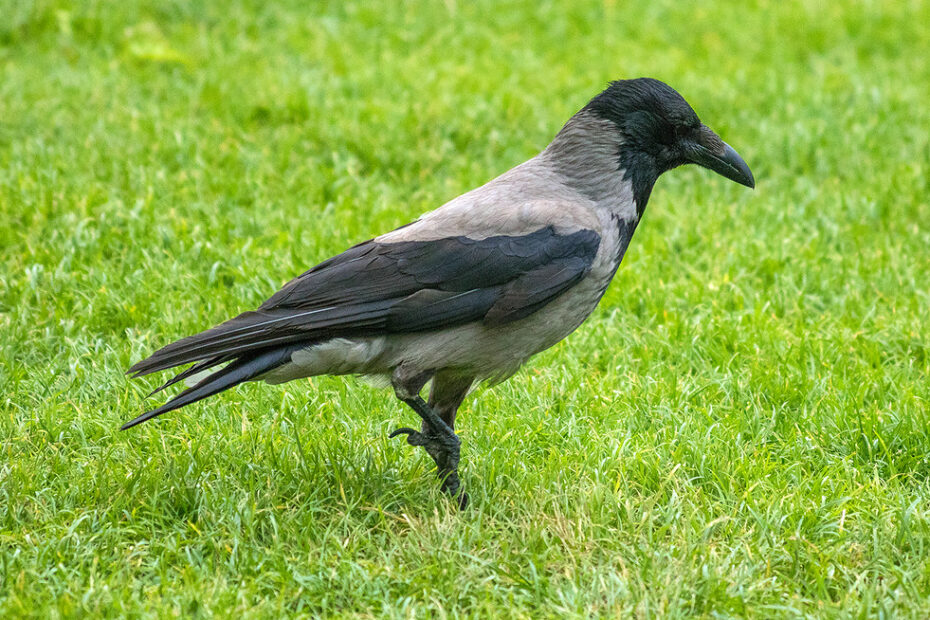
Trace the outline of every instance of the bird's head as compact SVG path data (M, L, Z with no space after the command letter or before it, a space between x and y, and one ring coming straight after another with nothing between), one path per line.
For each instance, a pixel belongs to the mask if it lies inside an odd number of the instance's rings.
M663 82L649 78L613 81L608 88L591 100L583 110L615 125L622 137L619 165L633 183L635 193L645 192L640 208L644 207L650 191L659 175L680 165L695 163L752 189L755 183L752 173L743 159L713 131L701 122L696 113L680 94Z

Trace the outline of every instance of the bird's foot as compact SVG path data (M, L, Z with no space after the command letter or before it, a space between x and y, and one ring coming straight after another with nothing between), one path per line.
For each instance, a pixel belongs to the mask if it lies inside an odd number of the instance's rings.
M391 433L390 439L403 434L407 436L406 440L409 445L423 447L437 465L442 490L456 500L460 508L464 509L468 502L468 495L462 490L457 470L460 457L460 447L461 441L455 433L451 432L447 434L433 432L431 428L420 431L406 427L398 429Z

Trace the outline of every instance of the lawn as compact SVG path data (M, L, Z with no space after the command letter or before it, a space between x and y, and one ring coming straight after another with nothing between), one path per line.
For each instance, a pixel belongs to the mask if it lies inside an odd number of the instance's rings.
M357 616L929 617L930 598L930 4L922 2L564 3L419 2L251 2L0 0L0 617L178 616L203 617ZM143 398L162 376L129 382L124 369L161 345L257 305L287 279L350 245L400 225L534 155L610 79L644 75L670 82L750 164L758 182L753 192L693 166L662 177L624 262L596 313L581 329L501 386L474 391L459 414L465 480L473 505L460 513L439 493L427 456L386 435L416 417L388 393L351 378L321 378L278 386L246 385L124 433L117 428L152 404Z

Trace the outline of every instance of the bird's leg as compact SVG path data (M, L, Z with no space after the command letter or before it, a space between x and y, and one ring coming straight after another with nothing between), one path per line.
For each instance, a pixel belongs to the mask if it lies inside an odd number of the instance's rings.
M474 383L474 379L469 376L462 376L446 372L440 372L433 377L432 386L429 397L428 404L447 425L454 430L457 411ZM430 429L425 421L420 432L426 432Z
M391 437L403 434L407 435L407 441L410 445L423 447L433 460L438 468L438 474L442 482L442 490L456 497L460 487L457 469L460 457L460 440L451 428L442 421L422 398L418 396L411 399L401 399L417 412L429 426L430 430L426 432L417 431L411 428L399 428L392 433Z
M423 423L420 431L406 427L395 430L390 437L406 434L408 445L423 447L435 462L444 491L457 499L460 507L464 508L468 501L466 493L460 491L461 485L457 470L460 457L460 440L448 423L438 415L435 409L424 401L419 393L423 386L431 378L429 374L410 375L397 368L392 381L397 397L413 409L421 418ZM451 415L450 421L454 421L454 409Z

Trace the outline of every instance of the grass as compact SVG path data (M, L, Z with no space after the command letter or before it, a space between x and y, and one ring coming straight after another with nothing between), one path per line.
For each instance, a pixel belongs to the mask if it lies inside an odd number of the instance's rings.
M0 0L0 404L0 617L345 615L350 616L927 617L930 613L930 225L930 5L920 2L578 3L364 3ZM748 160L759 182L755 193L695 168L663 176L622 267L601 306L583 328L503 385L474 392L460 415L465 479L474 505L460 514L438 493L427 459L386 434L413 417L389 395L351 379L324 378L282 386L248 385L122 434L116 428L148 406L142 397L159 378L129 383L122 371L154 348L256 305L291 276L348 246L412 219L535 154L608 79L642 75L667 80Z

